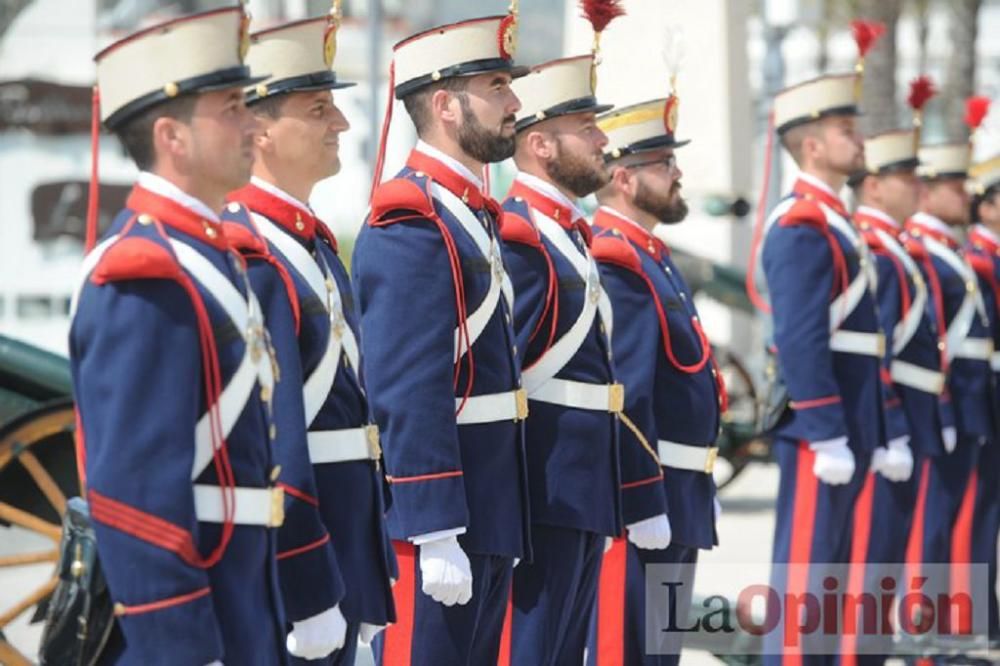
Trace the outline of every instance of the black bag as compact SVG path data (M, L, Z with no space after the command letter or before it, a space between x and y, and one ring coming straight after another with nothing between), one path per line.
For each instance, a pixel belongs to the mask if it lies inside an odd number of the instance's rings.
M768 346L766 354L765 377L765 389L763 399L763 403L758 411L759 419L757 426L757 433L768 433L775 429L785 418L789 411L790 400L787 389L781 374L776 352L772 347Z
M59 581L48 604L40 647L40 664L55 666L91 666L96 663L115 625L111 598L98 559L95 534L91 521L87 502L78 496L69 500L64 518L58 574Z

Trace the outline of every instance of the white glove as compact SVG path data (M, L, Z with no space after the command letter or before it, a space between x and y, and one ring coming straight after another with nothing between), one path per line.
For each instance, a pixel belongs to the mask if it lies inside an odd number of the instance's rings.
M661 550L667 548L671 541L671 527L666 513L658 515L638 522L631 525L626 526L629 541L639 548L647 550Z
M957 443L957 432L955 426L949 426L942 429L941 434L945 451L950 454L955 450Z
M359 627L359 632L358 636L361 643L365 645L370 645L375 636L380 632L385 629L385 625L376 625L362 622Z
M223 666L223 662L220 661L220 660L216 660L206 665L207 666Z
M298 622L292 622L293 629L287 636L286 645L288 650L292 655L305 659L317 659L322 658L343 647L347 625L346 621L337 605L319 614Z
M606 537L604 545L604 552L605 554L610 551L613 545L614 541L613 537Z
M840 485L848 483L851 479L855 471L855 462L854 457L847 445L847 437L840 437L835 439L811 443L810 448L816 454L813 468L813 472L819 480L830 485Z
M871 466L873 471L879 473L889 481L900 482L908 480L912 474L914 463L912 453L908 445L910 437L905 435L889 441L888 448L879 447L874 451Z
M467 604L472 596L472 576L469 559L459 545L456 537L452 536L440 540L428 542L420 545L420 566L422 577L422 591L436 601L446 606Z

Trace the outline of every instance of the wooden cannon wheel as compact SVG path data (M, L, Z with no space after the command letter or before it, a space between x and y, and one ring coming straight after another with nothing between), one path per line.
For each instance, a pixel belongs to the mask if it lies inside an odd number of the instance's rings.
M67 498L79 494L79 487L73 438L75 419L72 401L66 400L50 404L18 417L0 428L0 520L1 530L11 526L16 526L44 538L51 545L28 552L0 554L0 572L10 576L11 569L44 563L52 563L53 571L46 581L27 594L17 599L0 597L0 663L10 666L30 665L32 661L3 637L3 629L48 598L58 581L54 570L58 560L62 516L65 512Z

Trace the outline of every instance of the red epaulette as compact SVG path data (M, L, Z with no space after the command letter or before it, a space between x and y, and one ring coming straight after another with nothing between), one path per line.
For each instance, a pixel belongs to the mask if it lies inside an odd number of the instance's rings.
M990 258L981 254L973 252L967 252L964 257L977 274L985 280L990 281L993 276L993 264Z
M642 274L641 258L635 248L624 238L608 235L599 235L592 240L591 253L595 260L602 263L607 263L621 266L637 273Z
M233 249L245 254L268 254L269 250L263 238L256 234L246 226L233 221L223 221L222 226L225 235Z
M504 210L500 222L500 236L505 241L518 243L539 249L543 248L540 234L535 226L528 220L519 214Z
M870 228L860 230L860 232L862 237L870 249L874 251L881 250L885 250L884 245L875 230Z
M371 212L369 218L369 225L382 225L409 219L415 216L428 217L435 215L433 200L428 190L422 187L414 181L403 178L396 178L379 185L374 192L371 203ZM386 217L392 212L407 211L416 215Z
M105 252L91 273L90 280L96 284L101 285L111 282L139 279L168 279L179 281L185 276L174 254L164 246L151 239L139 236L128 236L115 241Z
M827 227L826 216L818 202L812 199L801 198L796 201L782 217L779 223L782 226L788 226L807 225L815 227L822 230Z
M929 257L928 253L923 243L911 236L907 236L901 240L905 250L912 258L918 261L923 261Z

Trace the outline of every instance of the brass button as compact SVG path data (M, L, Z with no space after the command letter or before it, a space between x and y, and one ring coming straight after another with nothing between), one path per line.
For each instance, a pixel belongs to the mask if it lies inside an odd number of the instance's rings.
M270 474L270 480L274 483L278 479L282 470L281 465L279 464L273 467Z
M425 173L421 171L416 171L414 175L419 178L423 178L425 175Z
M126 612L126 608L124 604L120 602L116 602L113 607L113 611L115 616L123 616Z
M239 203L235 202L228 203L227 209L229 212L234 213L239 212L241 207Z
M277 433L277 429L276 424L272 423L270 426L269 431L269 436L271 440L272 440L276 439Z
M137 219L138 223L144 226L152 224L154 220L153 217L147 214L140 214Z
M206 223L205 224L205 230L204 228L205 233L208 238L213 239L218 235L216 229Z
M263 402L268 403L272 400L272 391L271 387L267 386L263 386L260 391L260 397Z

